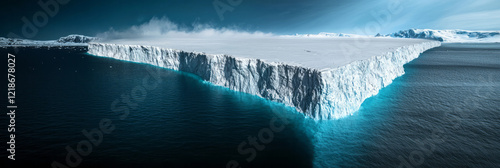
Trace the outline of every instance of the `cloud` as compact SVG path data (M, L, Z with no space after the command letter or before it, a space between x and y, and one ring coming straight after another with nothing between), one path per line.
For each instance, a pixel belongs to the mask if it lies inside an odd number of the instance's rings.
M147 22L140 25L135 25L127 29L119 31L112 28L105 32L97 34L97 37L108 40L129 39L139 39L152 38L156 39L167 38L228 38L237 36L239 37L262 36L272 36L273 34L269 33L265 33L257 31L253 32L243 31L239 30L235 27L225 28L216 28L209 24L194 23L190 26L185 26L177 24L171 21L165 17L159 18L155 17Z

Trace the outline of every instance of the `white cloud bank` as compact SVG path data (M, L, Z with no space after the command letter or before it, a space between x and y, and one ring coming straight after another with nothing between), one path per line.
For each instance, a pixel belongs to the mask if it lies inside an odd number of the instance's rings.
M191 38L199 38L197 39L210 38L216 39L225 38L248 37L256 36L257 37L273 36L271 33L265 33L257 31L253 32L243 31L238 30L235 28L215 28L209 24L205 24L193 23L192 27L182 26L178 24L174 23L165 17L160 18L154 17L149 21L143 24L133 26L125 30L119 31L112 28L106 32L97 34L97 37L107 40L144 39L148 39L157 40L161 39L184 38L184 39Z

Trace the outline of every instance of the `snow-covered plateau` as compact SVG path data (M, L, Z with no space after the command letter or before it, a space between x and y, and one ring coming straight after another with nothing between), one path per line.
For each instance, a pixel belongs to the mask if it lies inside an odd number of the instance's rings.
M355 38L321 38L301 37L268 36L256 38L252 37L245 38L216 40L199 38L187 39L147 40L135 39L130 41L122 40L107 41L103 43L88 43L88 54L147 64L194 74L211 83L234 90L259 96L269 100L286 104L315 119L335 119L350 115L359 109L364 100L378 93L380 89L390 84L395 78L404 74L403 65L416 58L423 52L434 47L440 46L441 42L420 39L380 38L371 37Z

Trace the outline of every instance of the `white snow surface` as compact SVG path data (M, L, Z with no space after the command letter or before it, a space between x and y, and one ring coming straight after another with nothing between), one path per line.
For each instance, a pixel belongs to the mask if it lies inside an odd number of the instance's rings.
M141 63L145 63L170 69L192 73L211 83L234 90L256 95L274 101L294 107L306 115L316 119L335 119L350 115L357 111L365 99L377 94L380 89L390 84L395 78L404 74L403 65L416 58L423 52L431 48L440 46L441 42L418 39L404 39L379 37L353 38L328 38L269 36L265 37L216 40L212 39L182 39L146 40L136 39L132 41L116 40L103 43L90 43L88 47L88 53L94 55Z
M252 38L254 37L223 38L219 39L209 38L186 38L156 39L148 38L144 39L103 41L103 43L134 45L142 45L176 49L191 52L202 52L208 54L224 54L242 58L260 59L266 62L271 62L282 63L320 70L324 70L343 66L357 60L361 60L392 51L400 47L420 43L428 40L418 39L382 38L367 37L355 38L344 37L340 38L308 37L295 36L263 36Z
M443 30L421 29L411 29L407 30L402 30L398 32L386 35L387 36L401 38L414 38L429 39L452 43L485 43L500 42L500 31L479 31L457 30Z

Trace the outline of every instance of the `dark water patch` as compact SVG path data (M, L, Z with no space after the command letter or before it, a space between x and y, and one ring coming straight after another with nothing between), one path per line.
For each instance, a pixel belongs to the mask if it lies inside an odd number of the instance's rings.
M102 142L97 146L93 145L91 153L86 156L81 156L82 160L77 167L225 167L230 160L235 160L243 167L312 167L313 147L309 132L304 129L311 121L292 109L248 94L239 93L208 84L191 75L164 69L160 69L147 65L91 56L82 53L65 50L28 49L19 51L16 55L16 87L18 110L17 116L16 138L17 166L48 167L55 161L66 165L67 146L76 151L78 143L88 139L82 132L99 128L100 120L109 119L115 128L109 135L104 133ZM162 72L162 82L156 89L146 91L145 100L137 101L132 98L132 91L138 86L143 85L143 79L150 74L149 69ZM271 121L278 126L283 124L282 120L272 120L283 114L290 121L282 131L274 132L271 142L262 143L258 135L265 129L269 130ZM113 111L111 104L116 100L120 101L114 108L126 107L131 111L124 120L119 120L124 111ZM247 143L240 148L246 151L255 150L256 157L249 162L245 160L252 155L247 152L239 152L238 148L243 142ZM10 164L2 167L10 167L12 162L5 160L7 152L1 152L2 164ZM259 142L259 149L250 143L249 137ZM9 140L4 131L0 136L1 140ZM4 55L14 50L2 49L0 53ZM1 117L0 123L8 123L7 117ZM2 107L6 106L6 99L2 96ZM268 134L263 134L269 140ZM125 103L128 98L131 102Z

